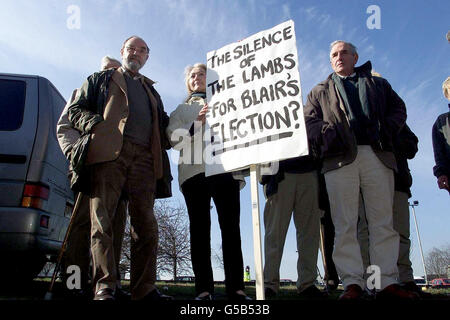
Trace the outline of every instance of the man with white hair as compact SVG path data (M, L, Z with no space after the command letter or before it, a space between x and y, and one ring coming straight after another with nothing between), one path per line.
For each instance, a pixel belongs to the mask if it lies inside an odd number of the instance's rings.
M432 129L432 136L434 155L436 164L433 169L433 173L437 178L438 188L446 190L450 193L450 187L449 183L450 175L450 112L447 112L440 115L435 122ZM445 97L450 101L450 76L443 82L443 92ZM450 102L449 107L450 109Z
M79 130L82 136L72 152L72 164L75 174L72 182L79 185L82 190L90 195L91 235L91 249L93 260L95 295L94 300L113 300L117 277L113 241L118 235L112 228L115 210L122 195L128 197L130 221L133 228L131 247L131 275L130 290L132 300L165 300L170 298L159 293L155 286L156 276L156 262L158 239L158 225L153 211L154 197L170 197L170 166L164 149L169 147L165 132L168 122L168 117L164 110L161 98L153 86L154 82L139 73L149 57L149 49L143 38L132 36L124 41L121 49L122 67L116 70L109 70L91 75L83 85L78 95L69 107L69 120L75 129ZM165 194L158 194L157 183L164 185Z
M404 125L406 120L406 111L405 104L385 79L371 76L372 67L370 61L359 67L355 67L359 57L353 44L339 40L332 43L330 47L330 63L334 72L324 81L315 86L309 94L304 112L306 125L313 149L323 160L322 172L324 173L329 199L332 219L335 227L335 245L333 253L333 259L345 289L339 299L344 300L362 299L365 285L363 264L357 237L358 206L360 191L364 199L369 231L369 254L371 263L379 268L380 281L377 290L377 299L396 298L416 299L417 294L402 290L398 284L397 260L399 247L399 235L393 228L393 210L394 180L393 171L397 169L393 149L392 139Z

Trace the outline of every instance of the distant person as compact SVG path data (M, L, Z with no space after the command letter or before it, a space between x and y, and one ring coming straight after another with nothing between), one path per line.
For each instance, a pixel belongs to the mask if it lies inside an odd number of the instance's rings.
M417 299L418 295L402 289L398 284L398 274L397 263L399 243L398 233L393 229L393 213L394 177L393 172L396 168L392 139L404 126L406 118L405 104L385 79L371 76L371 62L355 68L358 58L356 47L351 43L339 40L330 44L330 63L334 72L324 81L315 86L309 94L304 112L308 137L323 160L322 172L324 173L335 232L333 259L340 278L345 289L339 300L354 300L363 298L365 283L363 276L364 269L357 237L359 194L363 194L369 231L369 254L371 263L380 267L381 283L377 293L377 299Z
M132 300L167 300L172 298L160 293L155 285L158 241L158 225L153 209L158 181L163 181L167 186L166 190L170 190L170 166L164 152L168 144L165 134L168 121L160 96L154 88L153 81L139 73L149 57L149 49L145 41L137 36L132 36L125 40L121 48L122 66L116 70L112 69L90 75L68 109L69 121L82 135L81 142L72 152L77 154L77 158L72 160L73 167L78 179L84 179L83 187L89 189L91 225L91 250L93 258L93 281L95 288L94 300L114 300L117 276L113 239L120 236L112 227L115 211L122 195L127 196L130 221L132 228L130 286Z
M320 219L322 212L319 208L319 199L318 162L310 155L280 161L278 172L274 175L263 175L261 181L263 183L266 200L264 211L264 225L265 229L264 244L265 261L264 265L265 297L274 297L278 292L280 283L280 276L279 271L286 237L291 218L293 218L296 231L296 236L298 256L297 263L297 290L300 297L314 299L323 298L324 294L315 285L317 274L317 261L320 237Z
M189 217L190 225L191 258L195 279L196 300L214 300L214 282L211 261L211 230L210 203L213 198L216 207L222 239L222 245L226 293L230 300L249 300L244 291L243 275L243 263L240 232L240 186L244 185L244 177L232 173L226 173L205 177L205 162L203 156L204 145L203 137L205 118L208 108L206 104L206 65L198 63L193 66L186 67L185 74L185 80L188 96L184 103L179 105L170 115L170 122L167 130L167 134L174 149L180 150L180 161L178 165L178 176L180 188L185 199ZM194 163L194 153L200 154L201 161ZM196 140L201 142L202 149L196 148Z
M244 274L244 282L248 282L251 281L250 274L250 267L248 266L246 266Z
M450 111L440 115L435 122L432 129L432 138L435 162L436 164L433 169L433 173L437 178L438 188L446 190L450 193L450 187L449 183L450 175ZM445 97L450 101L450 76L443 82L443 92ZM450 109L450 102L448 106Z
M65 251L63 267L65 269L71 265L76 265L80 267L81 275L81 291L74 290L75 296L89 296L90 289L88 284L90 265L90 234L91 228L90 224L89 203L89 197L85 195L81 195L78 211L74 213L75 215L70 234L67 242L67 246ZM61 148L66 158L70 161L72 149L74 145L80 137L80 132L72 127L68 119L68 106L73 102L79 89L75 89L70 99L63 110L57 124L57 137ZM114 249L116 258L117 278L117 289L115 295L116 299L127 298L128 294L121 290L119 265L120 263L120 255L126 219L126 212L127 202L122 198L116 210L113 226L121 236L114 238ZM104 56L101 61L100 71L104 71L111 68L118 69L122 64L117 60L108 56Z

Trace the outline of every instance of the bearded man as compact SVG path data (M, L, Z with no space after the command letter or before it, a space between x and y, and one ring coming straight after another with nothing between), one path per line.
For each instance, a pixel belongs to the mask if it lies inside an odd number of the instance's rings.
M164 110L161 98L153 86L154 82L139 73L149 56L149 48L143 39L135 35L125 40L121 49L122 67L92 74L83 85L68 109L69 119L73 127L81 133L79 143L72 149L71 164L76 176L72 182L78 178L78 187L90 197L91 239L91 249L93 260L93 280L95 287L95 300L113 300L117 277L113 243L114 238L120 236L114 231L112 222L122 193L128 199L130 219L134 231L131 246L131 277L130 288L132 299L137 300L144 299L157 300L170 298L159 293L155 286L158 236L158 226L153 210L157 179L170 183L170 168L163 149L169 146L164 133L168 123L168 117Z

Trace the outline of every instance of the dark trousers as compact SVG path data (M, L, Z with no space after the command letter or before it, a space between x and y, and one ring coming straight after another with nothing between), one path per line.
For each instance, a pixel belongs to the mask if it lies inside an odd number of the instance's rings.
M182 184L182 190L186 203L190 222L191 254L192 264L195 276L195 289L197 295L205 291L214 293L214 284L211 260L210 229L211 231L210 206L211 198L213 199L217 210L222 239L222 246L226 291L228 295L244 289L243 276L243 264L240 233L240 206L239 183L228 173L207 177L203 173L190 178Z
M332 255L334 247L334 242L335 232L333 222L331 218L330 206L325 181L323 174L319 174L319 207L324 211L324 215L320 218L321 224L323 249L324 261L324 280L326 281L330 280L334 280L337 284L339 281L339 277L337 273L336 267L332 258Z
M324 273L325 271L324 277L325 281L333 280L337 283L339 282L339 278L332 256L334 245L334 226L331 217L330 211L326 210L323 217L321 219L321 226L323 234L322 242L324 240L323 248L324 246L324 260L325 258Z

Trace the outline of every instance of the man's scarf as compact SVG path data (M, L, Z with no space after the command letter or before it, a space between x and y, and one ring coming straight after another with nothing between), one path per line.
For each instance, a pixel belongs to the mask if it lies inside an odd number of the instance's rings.
M359 93L359 98L362 108L363 113L371 123L371 114L370 105L367 96L367 90L365 78L358 75L354 76L357 77L357 85ZM349 102L344 86L342 78L335 73L333 73L332 78L344 102L346 111L347 111L350 124L356 119L351 108Z

